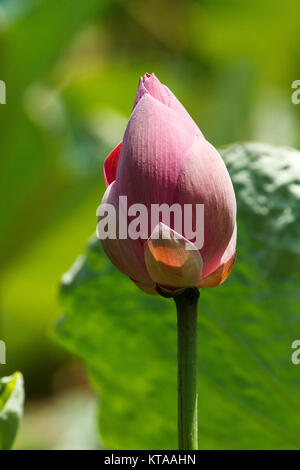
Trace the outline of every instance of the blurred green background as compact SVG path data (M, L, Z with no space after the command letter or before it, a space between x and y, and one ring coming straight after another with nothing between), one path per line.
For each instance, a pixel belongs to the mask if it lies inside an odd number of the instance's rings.
M7 365L0 365L1 377L20 369L25 376L26 396L25 417L16 447L23 448L93 448L97 439L94 420L95 396L88 386L83 365L59 347L52 337L53 326L62 311L56 295L61 276L85 248L86 240L94 232L96 224L95 211L103 193L102 163L108 152L121 140L133 103L140 74L153 71L172 90L185 106L208 139L216 146L244 140L254 140L299 148L300 106L291 104L291 82L300 77L299 3L295 0L285 2L229 0L225 2L218 0L155 0L144 2L136 0L0 0L0 79L5 81L7 88L6 105L0 105L1 160L0 183L1 224L0 243L1 258L0 337L7 343ZM72 432L77 422L81 424L79 433Z

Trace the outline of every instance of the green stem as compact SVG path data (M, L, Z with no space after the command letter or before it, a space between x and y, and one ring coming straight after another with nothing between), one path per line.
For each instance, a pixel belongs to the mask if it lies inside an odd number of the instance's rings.
M199 295L198 289L192 288L188 288L178 295L174 297L177 309L178 347L178 426L179 450L198 450L197 410L197 402L198 398L197 391L197 306Z

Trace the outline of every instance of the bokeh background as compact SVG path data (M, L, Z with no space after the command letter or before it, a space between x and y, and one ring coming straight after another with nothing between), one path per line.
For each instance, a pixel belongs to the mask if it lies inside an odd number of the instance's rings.
M229 0L154 0L143 2L136 0L0 0L0 79L7 83L7 105L0 105L1 162L0 177L1 230L0 235L1 283L0 292L0 338L7 343L7 365L0 365L1 377L20 369L25 376L27 409L15 448L94 448L99 446L95 421L96 398L88 383L82 363L60 347L53 337L53 326L62 311L57 292L61 276L85 248L86 241L95 230L96 222L95 211L103 193L102 166L105 156L121 140L133 103L140 74L154 72L180 99L208 139L217 147L237 141L260 141L299 148L300 107L291 103L291 82L300 78L299 2L294 0L284 2Z

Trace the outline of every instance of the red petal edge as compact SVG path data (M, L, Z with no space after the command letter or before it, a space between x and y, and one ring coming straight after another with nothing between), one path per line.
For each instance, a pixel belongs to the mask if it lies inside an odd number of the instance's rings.
M104 167L103 167L105 183L107 188L114 180L115 180L116 176L117 169L120 152L121 150L122 142L120 142L117 146L106 158L104 162Z

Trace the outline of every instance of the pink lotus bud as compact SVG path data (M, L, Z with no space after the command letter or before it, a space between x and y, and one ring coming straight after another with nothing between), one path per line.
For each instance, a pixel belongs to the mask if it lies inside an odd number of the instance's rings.
M223 160L217 151L204 137L195 123L173 93L153 75L146 74L140 81L132 113L127 126L123 140L106 159L104 165L104 175L107 188L100 207L108 203L115 209L117 225L115 234L106 238L100 237L104 249L111 261L143 290L154 294L156 285L171 289L190 287L213 287L222 283L230 274L235 258L236 234L236 203L233 187ZM139 231L140 236L130 236L130 223ZM170 209L167 223L163 215L162 206ZM120 230L121 225L126 220L128 231ZM126 201L126 208L120 204L120 196ZM159 215L155 222L153 212L158 211ZM146 213L140 210L140 205L145 206ZM139 223L132 218L139 216ZM201 219L201 207L205 210Z

